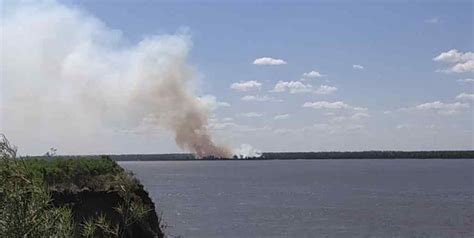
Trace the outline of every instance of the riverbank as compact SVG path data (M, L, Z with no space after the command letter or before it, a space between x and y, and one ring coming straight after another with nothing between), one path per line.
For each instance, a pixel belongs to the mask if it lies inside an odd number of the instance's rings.
M114 161L105 156L98 158L70 158L54 157L46 159L42 158L16 159L11 156L2 156L0 171L2 181L0 193L1 233L13 235L18 235L36 229L34 225L30 227L26 223L51 224L36 234L54 234L67 237L165 237L162 230L161 217L156 214L155 205L142 185L136 178L129 174ZM36 212L41 219L27 222ZM30 211L23 214L16 211L23 210ZM38 203L36 207L28 205Z

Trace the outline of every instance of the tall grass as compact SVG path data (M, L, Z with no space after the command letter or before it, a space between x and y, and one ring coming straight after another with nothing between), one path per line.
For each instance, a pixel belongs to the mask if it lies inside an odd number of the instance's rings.
M121 168L117 163L106 157L94 159L90 158L77 158L73 159L57 158L17 158L17 148L11 145L5 136L0 133L0 237L18 238L33 237L127 237L127 228L135 223L142 221L152 210L134 192L138 190L139 182ZM75 193L83 190L116 192L122 200L114 209L119 216L112 219L105 214L98 214L78 221L74 221L73 211L68 207L54 207L52 203L50 191Z
M56 208L51 205L51 197L43 181L32 173L25 161L16 158L16 148L12 146L4 135L0 135L0 154L1 158L0 167L0 234L4 237L71 237L73 229L72 215L70 209L63 207Z

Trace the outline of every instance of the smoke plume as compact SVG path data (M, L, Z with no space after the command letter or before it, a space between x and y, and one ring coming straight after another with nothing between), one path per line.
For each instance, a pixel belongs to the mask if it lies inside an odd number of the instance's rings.
M247 144L242 144L239 148L234 151L234 154L240 158L247 158L256 157L260 157L262 156L262 152L259 150L252 147L251 145Z
M13 137L24 135L23 141L52 137L67 140L71 134L85 138L100 130L132 130L143 125L164 128L173 132L178 146L195 153L199 157L208 156L231 157L229 150L214 143L208 130L208 116L211 110L201 98L195 96L193 84L195 73L186 61L191 42L187 34L148 36L135 45L128 42L121 32L107 27L103 22L79 9L52 2L30 4L16 3L5 4L2 19L0 37L1 41L0 129Z

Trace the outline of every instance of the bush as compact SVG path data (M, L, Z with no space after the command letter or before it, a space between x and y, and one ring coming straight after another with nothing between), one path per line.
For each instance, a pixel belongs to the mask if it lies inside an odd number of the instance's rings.
M24 160L20 160L16 158L16 148L11 146L5 136L1 135L0 140L0 223L0 234L5 237L71 237L73 228L71 212L68 208L62 207L56 208L51 205L50 195L45 187L44 183L30 170Z
M108 190L117 180L115 177L126 172L116 163L104 155L101 159L87 158L69 158L55 157L52 159L36 158L32 158L24 160L28 170L37 177L43 180L50 188L59 190L66 189L77 189Z

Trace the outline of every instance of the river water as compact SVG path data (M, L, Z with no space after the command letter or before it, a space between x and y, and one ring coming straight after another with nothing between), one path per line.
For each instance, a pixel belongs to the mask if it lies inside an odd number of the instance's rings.
M121 166L135 173L149 192L169 227L164 231L171 237L373 237L474 237L474 160L297 160L245 161L167 161L145 162L120 162Z

